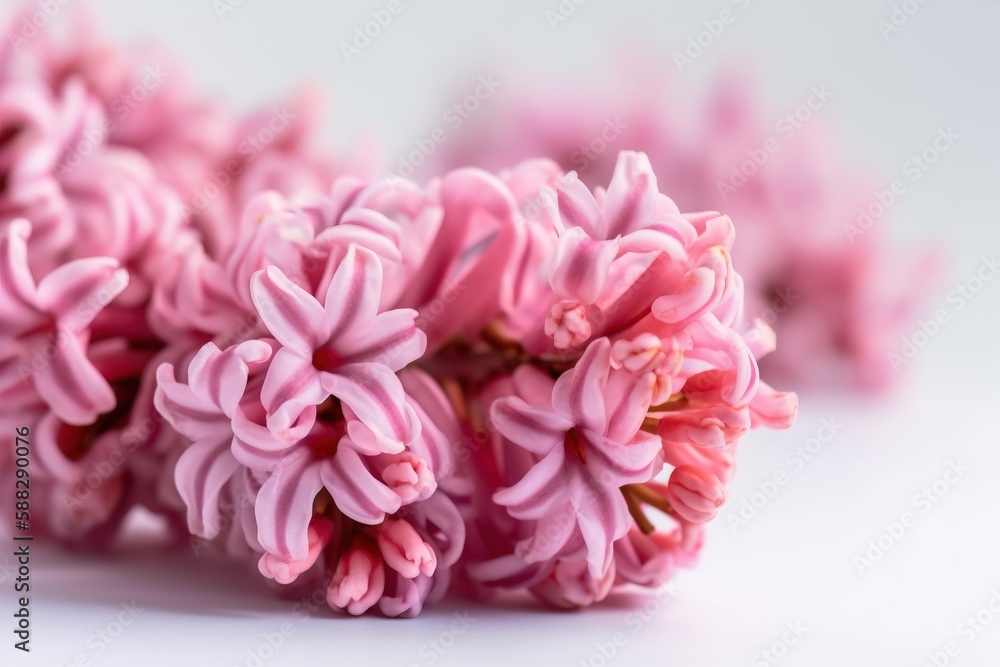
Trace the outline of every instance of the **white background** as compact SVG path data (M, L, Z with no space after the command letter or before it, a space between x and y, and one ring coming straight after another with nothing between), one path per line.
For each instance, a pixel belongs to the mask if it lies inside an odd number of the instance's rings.
M114 557L70 556L36 545L33 652L29 659L10 650L10 631L1 629L3 665L135 664L247 665L248 655L288 621L295 630L265 665L429 665L435 637L447 643L454 613L468 613L477 620L434 665L602 665L599 645L620 631L628 638L606 665L762 665L758 652L781 639L788 622L806 629L778 665L920 665L952 640L961 650L948 664L974 666L1000 663L1000 614L968 643L957 627L1000 593L1000 456L995 418L1000 409L998 336L1000 281L994 281L952 318L906 370L898 394L887 400L802 394L799 423L789 432L752 434L746 440L726 511L712 524L701 567L681 577L678 591L637 630L635 610L650 598L628 596L582 613L560 614L522 606L491 608L454 601L410 621L316 617L300 623L290 612L293 603L264 595L256 578L179 553L165 555L137 545ZM728 6L738 17L682 76L695 89L707 88L724 62L749 55L755 61L776 119L795 107L813 84L825 84L835 96L822 110L851 160L887 181L898 176L905 160L929 145L939 127L951 126L961 139L894 207L891 236L903 247L930 241L947 250L951 262L939 294L931 295L929 311L946 306L948 289L973 276L983 259L1000 251L998 199L1000 132L1000 1L927 0L900 30L885 40L876 23L893 12L890 2L753 0L745 10L735 3L589 0L554 31L544 15L559 2L401 0L405 10L350 64L338 46L386 2L244 1L221 19L210 0L152 3L111 0L95 4L111 38L130 41L156 38L189 64L196 85L247 108L277 100L311 78L327 89L331 103L329 140L344 151L364 137L380 137L386 156L395 156L439 122L442 110L462 97L480 74L495 72L509 95L521 85L554 85L583 80L628 47L640 47L670 63L671 54ZM790 478L747 525L734 530L725 519L780 469ZM906 511L917 518L877 563L860 574L854 560ZM843 425L815 458L794 472L785 456L817 433L824 418ZM927 513L914 504L914 496L943 477L952 461L970 468ZM144 612L99 656L92 635L114 623L124 602L134 601ZM3 583L3 610L12 609L9 579Z

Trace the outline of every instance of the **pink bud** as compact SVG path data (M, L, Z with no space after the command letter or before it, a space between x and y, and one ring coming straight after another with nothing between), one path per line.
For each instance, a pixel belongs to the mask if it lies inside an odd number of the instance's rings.
M408 521L388 519L382 526L377 536L377 542L386 564L404 577L412 579L421 573L429 577L434 573L437 563L436 555Z
M389 488L398 495L403 504L408 504L425 499L431 495L436 488L436 482L425 460L410 452L404 452L400 454L385 457L389 462L382 471L381 475L382 479Z
M382 559L370 548L356 544L339 560L327 592L327 603L331 608L344 610L353 616L361 615L377 603L385 589L385 569Z
M669 479L665 495L666 499L678 516L693 523L704 523L714 518L720 506L725 502L727 495L725 488L718 478L710 473L693 467L679 467L674 470Z
M555 347L561 349L567 349L580 346L590 339L592 331L591 326L587 319L586 309L582 304L571 302L561 302L554 305L544 325L545 334L553 339Z

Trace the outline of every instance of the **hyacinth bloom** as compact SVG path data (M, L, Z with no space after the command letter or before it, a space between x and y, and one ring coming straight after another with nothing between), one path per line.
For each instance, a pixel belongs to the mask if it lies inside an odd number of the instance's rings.
M336 396L357 415L372 435L360 435L370 447L385 448L385 454L399 451L412 438L413 414L401 409L402 389L392 374L422 355L426 342L424 334L414 326L416 311L401 309L378 314L382 288L382 272L378 257L370 250L352 247L331 280L323 306L273 266L254 276L251 291L259 314L268 330L281 344L262 388L262 400L268 415L268 426L277 436L298 420L304 407L317 405L330 395Z
M542 458L519 483L494 495L496 501L514 517L539 521L539 530L531 541L519 545L519 554L527 562L547 560L557 555L579 549L579 541L584 543L592 576L601 577L608 571L613 543L627 533L631 520L620 487L649 481L658 470L661 445L657 436L639 430L648 408L654 377L650 374L644 375L644 382L634 383L629 372L610 370L610 342L605 338L594 342L574 368L563 374L552 387L551 399L540 405L531 405L518 396L499 400L491 406L491 416L500 434ZM544 382L544 378L535 377L524 381Z

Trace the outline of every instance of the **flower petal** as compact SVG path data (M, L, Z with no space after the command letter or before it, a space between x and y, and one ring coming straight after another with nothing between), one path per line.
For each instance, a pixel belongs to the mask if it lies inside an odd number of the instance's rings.
M62 326L73 331L78 331L88 326L96 314L126 288L129 282L128 270L118 268L118 261L112 258L94 257L71 261L55 269L45 276L38 285L37 300L38 307L54 315Z
M619 254L619 243L618 239L608 240L596 240L588 236L582 229L574 227L560 235L548 281L559 298L578 302L587 305L593 304L599 298L607 280L611 264Z
M489 412L493 424L502 435L519 446L540 456L545 455L561 444L567 432L574 424L554 411L530 405L518 397L506 397L493 402Z
M378 315L367 334L349 345L337 344L338 351L342 353L345 363L368 362L383 364L396 372L420 358L426 349L427 337L415 324L417 311L409 309L396 309Z
M320 470L322 482L331 495L339 510L352 519L366 525L376 525L383 521L387 514L392 514L399 510L401 503L399 496L372 474L356 451L346 442L342 440L334 459L325 460Z
M395 374L386 366L370 363L354 363L340 367L335 374L323 373L323 381L327 391L341 400L354 412L358 419L377 434L393 439L405 444L415 436L412 409L408 411L402 386Z
M323 486L320 475L320 461L314 461L307 450L299 449L285 457L272 472L258 493L255 505L255 514L258 526L258 541L267 552L293 560L302 560L307 556L309 548L308 527L313 515L313 504L317 494Z
M622 151L618 157L613 175L604 200L603 211L608 227L607 236L624 235L642 229L657 211L657 199L661 196L657 189L657 182L648 158L644 153L632 151Z
M344 337L346 343L357 342L368 333L378 311L382 289L382 266L376 254L370 250L352 245L336 270L327 291L325 305L329 326L327 338L335 342Z
M283 345L309 356L330 337L326 312L314 297L287 278L279 268L273 265L254 274L251 280L251 297L259 315L271 334Z
M174 473L174 479L179 493L187 508L187 521L190 532L205 539L211 539L217 536L222 528L221 514L219 504L219 493L240 466L230 452L228 440L201 440L185 450L178 460Z
M609 377L611 354L611 344L607 338L601 338L592 342L574 367L559 377L553 389L553 407L558 413L578 426L598 434L604 434L607 428L604 392Z
M116 404L115 394L108 383L87 357L85 347L77 336L62 333L58 340L55 353L46 365L37 372L34 380L37 391L62 421L75 425L84 425L93 422L98 415L112 410Z
M513 486L495 492L493 496L494 502L507 508L511 515L520 519L539 519L552 513L560 504L566 501L565 451L561 446L554 449L528 470L524 477Z
M283 438L308 407L318 405L329 396L320 381L320 373L312 364L311 360L304 359L297 353L288 348L283 348L276 352L267 371L261 391L261 401L267 412L267 426L278 438Z

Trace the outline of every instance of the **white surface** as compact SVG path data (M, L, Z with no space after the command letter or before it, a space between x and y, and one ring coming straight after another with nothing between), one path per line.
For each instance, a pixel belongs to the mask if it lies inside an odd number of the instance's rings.
M788 481L745 527L732 531L724 513L712 526L701 567L683 575L673 597L620 596L599 607L576 613L557 613L522 604L495 608L453 600L410 620L318 616L306 619L292 612L296 602L268 597L256 577L195 558L190 552L165 554L139 549L111 558L70 556L36 544L33 654L2 662L6 665L69 665L81 655L93 665L179 664L248 665L249 654L288 623L293 630L265 665L559 665L602 664L594 653L618 631L628 639L608 664L718 665L753 665L758 652L781 639L787 623L799 622L806 632L778 664L817 667L851 665L922 665L928 651L939 651L953 639L962 650L950 665L994 665L1000 652L1000 613L968 644L955 628L1000 592L1000 547L995 516L1000 504L1000 451L993 426L998 391L954 372L946 384L928 381L924 379L889 405L805 402L797 427L786 433L748 437L727 512L735 509L778 470L788 471ZM853 559L907 510L917 520L877 563L860 575ZM796 473L785 456L817 433L823 417L843 424L842 430ZM945 474L951 460L971 467L926 514L913 505L913 496ZM112 644L106 646L97 632L115 632L121 604L134 602L142 611ZM447 651L435 653L431 639L448 643L455 614L469 614L475 620ZM654 612L645 617L639 612L645 604ZM11 607L5 582L4 610Z
M288 621L295 630L266 665L431 665L428 640L446 637L455 612L469 611L477 620L433 665L601 665L595 645L623 631L628 640L606 664L753 665L758 652L781 639L786 623L799 621L807 630L778 665L920 665L952 640L962 649L951 665L994 665L1000 658L1000 614L969 644L956 628L1000 589L1000 452L996 427L1000 283L994 280L932 339L907 373L903 391L888 403L803 395L800 419L791 432L754 434L746 440L727 513L778 470L789 471L789 480L748 525L734 533L723 514L711 527L702 566L684 576L676 596L635 633L634 608L649 598L630 597L578 614L558 614L524 607L490 608L453 602L408 621L317 617L299 623L290 603L263 595L256 579L187 556L146 551L109 559L69 556L38 544L34 563L33 652L28 659L10 650L10 581L2 584L0 661L5 665L101 665L247 665L248 653ZM328 88L333 102L331 138L344 143L365 131L385 138L389 157L426 132L466 82L493 68L530 72L539 81L585 80L586 71L623 43L645 43L664 58L728 4L590 0L554 32L543 14L559 2L412 2L350 66L337 45L384 2L335 3L246 0L221 22L209 1L155 5L118 0L97 3L112 35L119 39L155 35L190 64L200 85L246 104L273 100L310 75ZM826 82L837 96L823 113L840 128L847 152L891 180L911 154L926 147L939 126L953 125L963 138L893 209L894 232L900 240L941 239L954 258L945 289L973 275L983 256L1000 251L998 216L1000 57L996 39L1000 2L929 0L901 30L885 41L875 23L892 12L892 2L755 1L684 76L695 86L706 86L718 64L732 53L753 53L763 70L777 118L813 84ZM852 560L907 510L917 521L875 566L860 574ZM843 422L844 428L800 471L790 471L787 452L816 435L823 417ZM954 459L972 469L926 514L913 505L913 496L943 475ZM116 621L123 603L132 600L145 611L99 656L91 636Z

